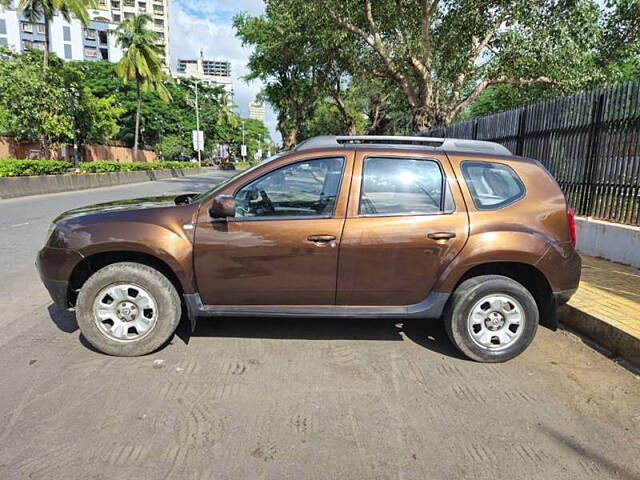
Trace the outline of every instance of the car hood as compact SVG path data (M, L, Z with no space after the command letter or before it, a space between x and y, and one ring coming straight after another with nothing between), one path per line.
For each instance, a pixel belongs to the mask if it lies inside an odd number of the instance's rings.
M54 220L54 223L69 219L87 215L119 211L136 210L140 210L160 207L175 206L179 204L186 204L190 202L189 198L191 198L196 194L177 195L149 197L121 200L90 205L68 211L63 213Z

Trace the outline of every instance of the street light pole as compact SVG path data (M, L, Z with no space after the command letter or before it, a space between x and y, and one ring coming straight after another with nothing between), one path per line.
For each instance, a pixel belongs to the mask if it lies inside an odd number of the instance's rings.
M195 99L196 121L196 126L198 142L198 163L200 168L202 166L201 151L203 145L199 145L200 133L200 126L199 105L198 86L199 82L197 80L195 83Z
M243 151L242 149L243 154L242 156L244 161L246 160L246 156L244 154L246 148L245 145L245 124L243 119L242 121L242 145Z

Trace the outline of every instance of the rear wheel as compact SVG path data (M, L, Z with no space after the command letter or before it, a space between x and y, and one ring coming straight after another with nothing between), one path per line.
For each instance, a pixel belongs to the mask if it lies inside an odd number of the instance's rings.
M496 275L485 275L466 280L454 292L445 312L445 324L449 337L458 349L468 357L479 362L501 362L511 359L523 352L530 344L536 334L539 318L539 313L535 300L529 291L519 283L507 277Z
M138 356L153 352L164 344L175 331L181 316L180 298L174 286L163 274L148 266L129 262L121 262L104 267L91 276L82 287L76 303L76 315L79 326L84 336L94 347L107 354L119 356Z

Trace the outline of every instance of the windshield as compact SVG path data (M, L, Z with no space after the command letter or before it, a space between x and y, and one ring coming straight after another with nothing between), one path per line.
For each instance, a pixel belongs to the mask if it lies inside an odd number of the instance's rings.
M222 182L217 184L210 189L197 195L193 199L194 202L198 201L207 197L213 194L227 185L240 177L248 174L265 164L280 158L290 152L283 151L276 154L268 158L248 169L240 171L233 175L229 178Z

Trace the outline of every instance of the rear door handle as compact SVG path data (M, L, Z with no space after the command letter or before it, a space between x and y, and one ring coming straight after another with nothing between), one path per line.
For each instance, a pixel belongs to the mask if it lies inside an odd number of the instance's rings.
M428 234L427 237L434 240L448 240L456 237L456 233L452 232L434 232Z
M327 243L336 240L336 236L332 235L311 235L307 237L308 241L316 243Z

